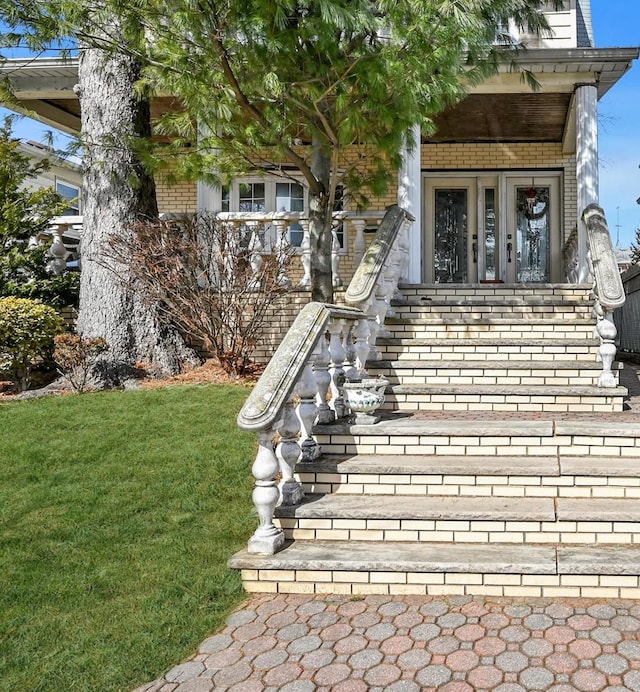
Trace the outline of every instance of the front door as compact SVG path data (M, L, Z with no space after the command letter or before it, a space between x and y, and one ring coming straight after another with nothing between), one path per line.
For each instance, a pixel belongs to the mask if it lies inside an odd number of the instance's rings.
M427 176L425 180L424 216L425 230L424 278L427 283L470 283L499 281L513 283L559 281L561 273L560 250L560 177L552 175L524 177L503 173L464 176Z

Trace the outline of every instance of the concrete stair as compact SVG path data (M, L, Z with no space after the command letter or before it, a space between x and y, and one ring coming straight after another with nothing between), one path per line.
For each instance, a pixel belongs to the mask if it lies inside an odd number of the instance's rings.
M277 521L288 539L285 549L272 557L238 553L230 563L241 570L248 591L367 594L465 594L490 596L640 598L640 413L622 412L627 388L600 389L596 385L601 366L595 362L594 322L580 300L588 301L588 288L571 286L511 287L501 285L489 287L483 303L477 287L406 287L386 337L377 340L381 358L371 362L369 373L390 379L382 421L373 426L337 422L314 429L323 454L317 461L297 464L297 475L306 494L303 504L277 508ZM443 310L469 304L468 316L444 317ZM524 305L543 308L543 317L513 310ZM508 308L510 316L486 316L490 309ZM419 338L408 337L406 325L420 326ZM480 326L482 336L470 336Z

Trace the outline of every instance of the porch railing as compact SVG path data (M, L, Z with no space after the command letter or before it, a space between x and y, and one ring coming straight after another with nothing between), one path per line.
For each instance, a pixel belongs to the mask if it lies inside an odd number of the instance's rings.
M583 212L581 221L584 225L587 242L589 268L593 282L592 290L595 298L594 313L597 319L596 331L600 339L600 346L597 359L602 362L602 371L597 385L604 388L617 387L617 380L612 371L612 366L616 353L616 340L617 332L612 313L625 303L625 294L604 212L602 208L596 204L590 204ZM568 281L574 283L578 282L579 263L578 234L576 229L570 236L564 248L565 272Z
M258 274L260 268L262 255L281 252L290 245L299 247L302 277L297 285L299 289L309 289L311 285L311 250L308 219L305 212L217 212L216 216L236 229L240 233L245 232L247 236L246 241L253 254L252 265ZM342 246L346 238L346 233L353 231L354 235L353 246L354 259L356 264L361 260L366 250L365 232L368 228L377 227L385 212L360 212L338 211L333 214L332 247L332 255L331 262L334 288L342 286L343 282L340 273L340 260L345 251ZM291 243L292 233L299 233L299 243ZM282 281L290 284L289 277L283 276Z
M356 306L340 306L311 302L301 311L273 356L238 416L238 427L258 434L258 450L252 469L255 480L253 498L260 524L247 544L250 553L273 554L283 546L284 533L273 523L276 504L298 504L303 498L302 488L293 475L298 460L314 460L321 452L313 436L313 425L328 424L349 414L343 395L343 382L363 376L367 359L375 349L375 340L384 321L384 310L400 278L406 256L406 227L412 216L394 205L388 209L373 242L361 262L347 293Z

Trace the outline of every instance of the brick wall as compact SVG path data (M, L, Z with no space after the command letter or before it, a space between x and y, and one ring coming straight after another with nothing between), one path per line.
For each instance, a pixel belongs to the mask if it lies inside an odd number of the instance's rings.
M546 169L563 170L562 202L563 210L563 239L566 240L576 224L577 215L576 168L575 156L562 154L562 143L522 143L487 144L482 143L460 144L423 144L421 152L423 171L492 171Z

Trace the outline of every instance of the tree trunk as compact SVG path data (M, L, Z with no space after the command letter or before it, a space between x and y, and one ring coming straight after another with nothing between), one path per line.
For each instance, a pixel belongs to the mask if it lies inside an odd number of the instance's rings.
M148 101L135 96L133 86L139 76L139 66L131 57L84 46L79 55L79 97L81 106L84 155L84 216L81 258L82 263L78 331L84 337L103 337L110 346L95 374L99 386L112 386L130 378L140 363L156 374L176 374L187 364L196 364L198 359L179 334L161 323L153 306L144 305L127 281L126 268L108 257L105 252L110 236L126 234L136 221L157 217L157 205L153 178L146 172L134 150L136 139L150 135L150 114ZM108 33L112 40L119 29L114 21Z
M333 303L333 291L331 262L332 240L331 228L332 222L332 211L329 204L330 166L330 156L318 138L314 136L312 144L313 149L311 169L321 188L320 194L309 193L309 223L311 271L311 296L313 301Z

